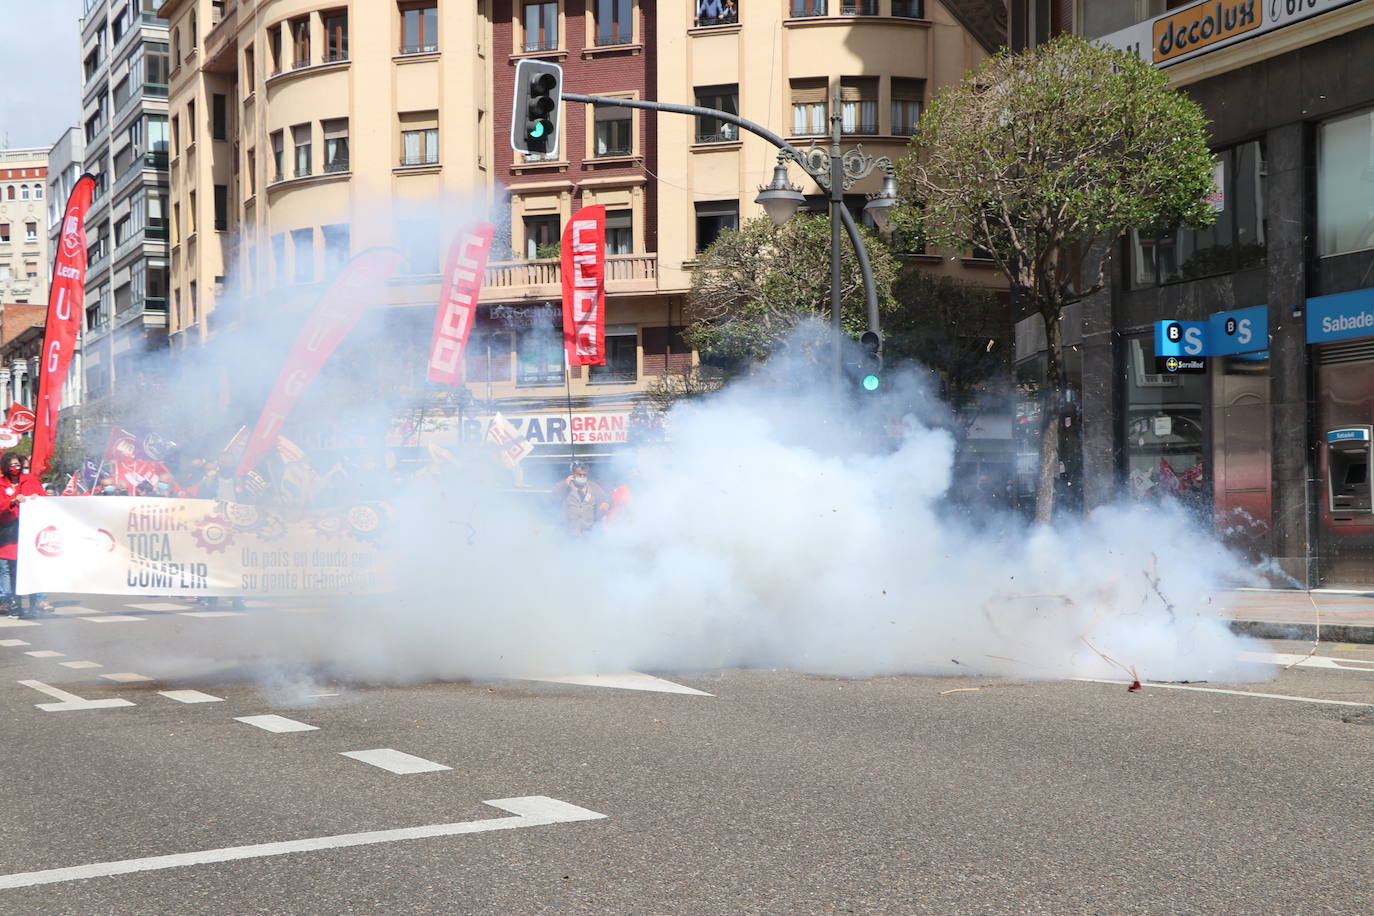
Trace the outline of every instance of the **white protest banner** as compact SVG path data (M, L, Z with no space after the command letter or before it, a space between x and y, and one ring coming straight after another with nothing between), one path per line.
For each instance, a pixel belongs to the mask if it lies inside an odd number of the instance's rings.
M22 504L19 537L19 594L54 592L159 596L280 596L372 593L388 590L392 581L386 548L380 542L386 528L387 511L380 503L364 503L338 509L316 510L255 506L200 499L71 496L36 498Z

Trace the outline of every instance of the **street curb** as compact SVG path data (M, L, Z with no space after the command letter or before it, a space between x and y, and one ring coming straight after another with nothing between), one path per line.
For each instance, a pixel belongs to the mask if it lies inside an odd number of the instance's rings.
M1318 636L1316 624L1247 620L1232 620L1229 625L1233 632L1269 639L1313 640ZM1321 641L1374 644L1374 626L1339 624L1323 624L1320 629Z

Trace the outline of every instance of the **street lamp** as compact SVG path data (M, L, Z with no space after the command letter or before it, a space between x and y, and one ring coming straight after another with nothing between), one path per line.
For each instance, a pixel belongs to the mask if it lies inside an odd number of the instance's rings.
M885 175L881 188L876 194L870 195L864 209L872 219L879 233L886 235L888 231L892 211L899 203L895 176L890 168Z
M800 188L791 184L788 176L787 167L780 154L778 163L774 169L772 183L760 187L760 192L754 201L762 206L776 227L780 227L789 220L805 202L805 198Z

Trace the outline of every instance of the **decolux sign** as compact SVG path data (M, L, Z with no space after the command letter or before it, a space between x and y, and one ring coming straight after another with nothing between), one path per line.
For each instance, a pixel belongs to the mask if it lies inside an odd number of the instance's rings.
M1374 288L1311 298L1306 302L1306 327L1308 343L1319 343L1354 338L1374 336Z

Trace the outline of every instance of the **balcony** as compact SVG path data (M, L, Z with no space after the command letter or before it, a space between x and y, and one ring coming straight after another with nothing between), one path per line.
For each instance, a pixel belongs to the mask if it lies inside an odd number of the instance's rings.
M484 301L496 300L556 298L561 295L561 281L560 260L555 258L512 261L492 263L487 265L480 298ZM657 285L657 255L653 253L626 255L608 255L605 260L607 293L612 294L654 291Z
M840 11L841 16L878 16L878 7L877 0L842 0Z
M334 159L326 162L324 166L324 173L331 174L345 172L349 171L349 161L348 157L337 157Z
M437 42L419 42L411 44L402 44L399 50L399 55L412 55L434 53L438 52L438 47Z
M532 38L528 39L524 42L523 49L524 53L534 53L558 50L559 44L558 37L545 37L543 38Z
M733 25L738 23L738 11L732 10L723 11L718 15L696 15L694 23L697 28L717 26Z
M925 17L923 0L892 0L892 13L893 17L923 19Z

